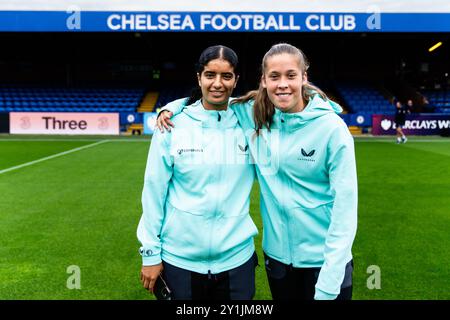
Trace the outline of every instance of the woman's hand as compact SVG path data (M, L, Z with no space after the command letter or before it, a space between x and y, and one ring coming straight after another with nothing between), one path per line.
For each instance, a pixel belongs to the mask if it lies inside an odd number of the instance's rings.
M153 288L156 281L156 280L164 268L161 262L160 264L151 266L142 266L141 272L141 276L140 276L142 284L143 284L144 288L148 289L149 291L153 293Z
M160 131L163 133L165 127L169 132L171 131L170 127L174 127L174 125L170 119L173 115L172 111L164 110L162 111L161 111L157 118L156 124Z

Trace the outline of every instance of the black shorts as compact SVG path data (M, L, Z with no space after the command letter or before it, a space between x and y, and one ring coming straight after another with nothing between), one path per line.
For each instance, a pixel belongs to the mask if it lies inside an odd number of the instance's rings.
M403 126L405 123L405 116L403 115L396 115L395 118L395 123L397 127Z

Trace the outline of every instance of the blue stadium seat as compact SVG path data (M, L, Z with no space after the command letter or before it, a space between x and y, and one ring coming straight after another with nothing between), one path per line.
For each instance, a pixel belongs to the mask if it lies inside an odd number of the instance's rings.
M118 88L82 88L22 87L0 87L0 105L6 112L23 110L36 111L74 111L78 112L80 110L100 112L118 112L119 109L126 108L135 110L144 96L146 90L139 88Z
M356 83L352 84L348 83L349 84L341 84L337 85L337 89L347 105L352 113L366 112L375 113L382 113L386 112L392 108L388 100L383 97L376 89L367 84Z

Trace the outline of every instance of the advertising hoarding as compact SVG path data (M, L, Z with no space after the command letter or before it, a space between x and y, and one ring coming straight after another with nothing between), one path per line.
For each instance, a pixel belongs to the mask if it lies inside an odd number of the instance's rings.
M91 135L119 135L119 113L68 113L50 112L46 113L32 112L10 112L10 133L15 134L46 134Z
M406 135L440 135L444 131L450 129L450 115L440 114L411 114L406 117L405 124L402 129ZM372 116L372 135L395 135L396 133L395 116L390 116L377 114Z

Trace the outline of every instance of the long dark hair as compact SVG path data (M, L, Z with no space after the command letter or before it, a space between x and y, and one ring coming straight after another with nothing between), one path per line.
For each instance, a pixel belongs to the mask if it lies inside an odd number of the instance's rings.
M221 45L215 45L207 48L202 52L196 65L196 72L201 75L205 67L211 60L218 59L222 59L230 63L233 68L236 78L238 75L238 57L236 53L231 48ZM191 95L187 100L186 105L189 105L202 98L202 94L201 89L197 86L192 90Z
M254 100L254 109L253 115L255 123L257 136L261 130L264 127L270 130L270 126L273 121L273 117L275 113L275 106L270 100L266 90L262 85L261 80L260 82L258 90L253 90L242 96L232 101L232 103L246 102L250 100ZM267 66L267 59L273 56L285 53L290 54L298 58L299 66L303 75L305 76L309 67L309 63L306 57L302 51L296 47L286 43L281 43L272 46L268 52L264 55L261 68L262 78L264 76ZM307 103L313 95L318 94L326 101L327 97L324 92L314 85L307 81L302 87L302 97Z

